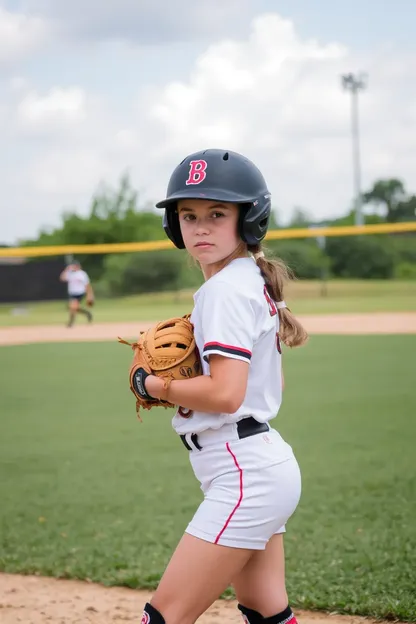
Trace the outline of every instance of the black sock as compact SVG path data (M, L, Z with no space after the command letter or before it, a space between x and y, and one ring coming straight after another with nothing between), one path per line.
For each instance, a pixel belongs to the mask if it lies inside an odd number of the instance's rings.
M141 624L165 624L165 620L158 610L149 603L146 603L142 617Z
M240 604L238 604L238 609L242 612L244 621L248 624L258 624L262 623L264 619L262 615L258 612L254 610L247 608Z
M242 613L246 622L249 624L297 624L297 621L289 605L283 612L281 612L275 615L265 618L258 612L238 604L238 608Z
M297 621L289 605L285 610L273 616L264 619L264 623L271 624L297 624Z
M71 311L70 314L68 324L69 328L70 327L73 325L75 318L75 312Z

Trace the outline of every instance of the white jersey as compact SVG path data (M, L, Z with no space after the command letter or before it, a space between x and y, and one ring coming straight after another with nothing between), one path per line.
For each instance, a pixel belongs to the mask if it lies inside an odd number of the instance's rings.
M250 416L261 422L268 422L277 415L282 399L281 356L279 337L279 318L276 306L267 293L264 280L257 265L251 257L235 259L223 269L206 281L194 295L195 306L191 316L197 347L201 355L203 374L210 375L209 356L215 354L244 361L250 364L246 394L243 403L235 413L209 413L194 411L187 416L187 410L179 408L172 420L173 427L178 434L199 433L207 429L217 429L226 423L233 423Z
M90 281L88 276L86 272L80 269L81 270L69 271L66 276L66 280L68 284L68 295L79 296L85 294L86 288Z

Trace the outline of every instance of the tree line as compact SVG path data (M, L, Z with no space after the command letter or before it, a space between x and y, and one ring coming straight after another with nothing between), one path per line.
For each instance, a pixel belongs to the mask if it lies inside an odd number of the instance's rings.
M412 233L337 237L265 241L266 250L283 259L290 267L298 278L316 279L324 276L371 279L416 278L416 236ZM160 240L164 238L161 211L154 211L151 205L141 205L138 194L126 174L121 179L117 189L102 185L94 195L87 216L79 216L75 210L63 212L61 226L48 230L41 230L36 238L21 243L27 246L112 243ZM79 259L94 281L99 294L110 296L124 294L194 287L202 282L201 273L185 254L173 249L163 251L111 254L83 255ZM403 222L416 220L416 195L409 195L400 179L379 179L363 195L364 223ZM352 225L355 219L353 210L338 218L318 223L313 221L305 210L296 208L288 227L293 228L326 225ZM280 226L278 210L273 210L269 229L276 229Z

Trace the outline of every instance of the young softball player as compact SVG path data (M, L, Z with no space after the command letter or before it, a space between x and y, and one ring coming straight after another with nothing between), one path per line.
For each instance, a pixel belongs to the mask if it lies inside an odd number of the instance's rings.
M289 606L285 585L283 536L286 523L297 507L301 492L300 471L292 449L269 423L278 413L282 399L283 380L280 342L291 347L300 346L307 341L307 333L286 307L282 290L289 273L283 263L266 259L260 245L267 231L271 207L270 194L262 174L252 162L237 152L209 149L188 156L176 167L169 181L166 198L156 206L164 209L164 230L179 250L185 248L201 267L205 282L195 294L191 319L203 367L203 375L190 379L173 381L166 392L161 378L151 375L146 378L145 389L150 396L167 400L179 407L173 419L173 425L189 454L191 466L204 494L204 499L185 531L150 602L145 605L141 624L193 624L229 585L233 586L243 618L247 624L295 624L296 620Z
M75 321L76 313L83 313L87 318L88 322L92 322L93 317L90 311L82 307L81 304L85 296L87 297L87 305L92 306L94 302L94 292L88 275L81 267L81 263L74 259L71 264L66 267L62 272L60 276L60 280L67 283L68 296L69 302L69 319L66 327L72 327Z

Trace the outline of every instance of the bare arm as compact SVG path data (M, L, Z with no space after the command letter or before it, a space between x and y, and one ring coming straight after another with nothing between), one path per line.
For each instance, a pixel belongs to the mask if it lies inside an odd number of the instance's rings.
M217 355L211 355L210 360L210 375L203 375L190 379L173 381L167 392L163 387L163 380L153 375L147 377L145 385L148 393L155 398L159 398L188 409L212 413L233 413L237 411L243 402L246 392L249 367L249 363Z
M87 299L89 300L93 300L94 298L94 294L92 286L90 282L86 285L86 289Z
M60 277L59 276L60 281L66 282L67 280L67 275L68 273L71 269L72 268L71 265L69 265L61 272Z

